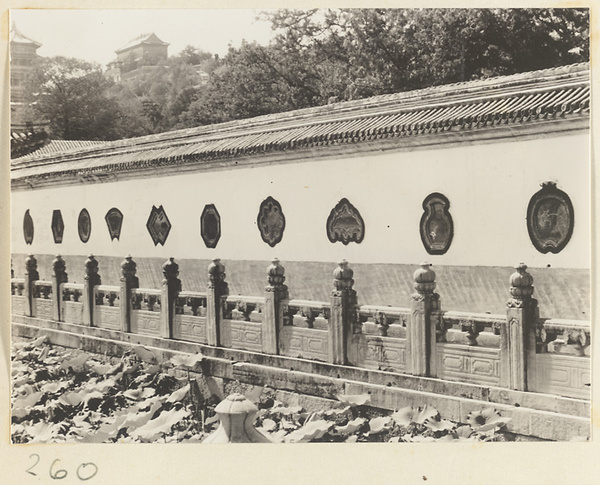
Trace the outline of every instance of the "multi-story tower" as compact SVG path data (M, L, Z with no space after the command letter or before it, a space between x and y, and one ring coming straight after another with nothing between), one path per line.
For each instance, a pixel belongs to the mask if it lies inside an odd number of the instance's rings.
M37 50L42 44L31 39L22 34L13 22L10 33L10 84L11 126L13 131L24 128L27 120L23 120L23 108L25 107L26 93L26 84L27 78L30 73L39 59L37 54Z
M167 60L169 44L159 39L153 32L149 34L143 34L133 39L124 46L116 50L117 59L108 64L106 75L110 77L117 82L135 78L144 73L152 70L162 62Z

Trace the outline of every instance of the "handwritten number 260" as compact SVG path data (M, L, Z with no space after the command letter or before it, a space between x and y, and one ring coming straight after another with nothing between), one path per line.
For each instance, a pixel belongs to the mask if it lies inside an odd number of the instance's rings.
M94 477L98 473L98 468L93 462L88 462L84 463L81 463L76 470L77 477L82 481L86 481ZM57 468L57 464L61 459L55 459L50 466L49 473L50 477L54 480L60 480L66 478L68 474L67 470L61 468ZM37 466L40 461L40 456L37 454L33 454L29 457L36 459L35 463L28 468L26 472L34 476L38 475L32 470Z

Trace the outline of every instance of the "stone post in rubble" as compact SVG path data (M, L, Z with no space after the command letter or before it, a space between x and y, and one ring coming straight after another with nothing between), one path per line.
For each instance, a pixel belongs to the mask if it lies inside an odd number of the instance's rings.
M85 271L83 289L83 321L84 325L93 326L94 312L95 303L94 298L94 287L101 284L101 278L98 272L98 263L94 256L90 255L84 264Z
M52 276L52 294L54 294L52 312L53 320L58 321L63 321L62 309L63 307L62 288L62 284L68 282L68 276L66 272L66 264L61 255L57 255L52 264L53 271Z
M164 263L162 267L164 278L162 282L161 305L161 313L160 336L164 338L173 338L173 321L175 313L175 306L176 300L181 289L181 281L178 277L179 273L179 265L175 262L173 257Z
M439 295L434 292L436 285L435 279L436 275L429 263L423 262L413 275L415 292L411 297L411 316L407 323L407 340L406 345L407 349L407 370L410 374L420 376L427 376L432 374L432 367L431 363L435 361L436 337L436 318L432 318L432 313L440 311Z
M31 253L25 260L25 276L24 289L26 316L33 316L33 292L35 281L39 280L39 274L37 270L37 261Z
M139 280L136 275L137 270L136 269L137 265L133 260L131 255L128 255L121 264L120 293L120 316L121 332L130 332L131 326L131 311L132 307L131 294L131 290L139 287Z
M334 281L333 279L334 289L330 295L331 309L329 327L329 362L342 365L347 363L347 351L354 327L357 314L356 310L357 300L356 292L353 288L353 270L348 267L348 262L344 259L338 263L338 267L333 271Z
M527 265L521 263L515 268L516 272L511 275L509 280L511 297L507 303L507 323L501 327L500 356L501 360L500 385L516 390L527 391L527 352L531 349L535 349L535 326L539 316L537 300L532 297L534 290L532 275L527 272Z
M208 345L219 346L221 342L220 335L220 323L223 317L223 312L224 302L229 292L227 283L225 280L225 268L218 258L213 260L208 267L209 281L207 287L207 316L206 320L207 340Z
M282 324L283 326L284 309L289 298L288 291L288 287L284 284L285 278L285 270L277 258L271 260L271 265L267 268L268 284L265 288L264 298L265 298L263 314L264 316L262 338L263 352L270 354L279 354L278 348L279 334Z

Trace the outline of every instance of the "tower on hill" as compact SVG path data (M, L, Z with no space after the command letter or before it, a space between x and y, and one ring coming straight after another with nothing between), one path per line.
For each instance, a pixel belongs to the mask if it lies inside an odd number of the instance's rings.
M124 46L116 50L117 58L108 65L106 75L110 77L116 82L124 80L134 79L142 74L153 70L162 62L167 60L169 43L162 41L153 33L143 34L131 40Z

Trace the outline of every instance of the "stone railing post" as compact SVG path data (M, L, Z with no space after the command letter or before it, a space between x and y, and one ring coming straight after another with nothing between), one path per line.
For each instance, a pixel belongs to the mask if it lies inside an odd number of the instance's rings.
M215 407L215 411L220 421L219 426L216 431L204 439L202 443L269 443L274 442L270 438L263 434L254 427L254 422L258 411L258 407L244 396L238 392L230 395L222 401Z
M354 282L353 277L353 270L349 268L347 260L343 260L338 263L338 267L333 271L334 281L333 279L334 289L330 296L331 306L329 329L329 362L335 364L346 364L348 355L347 352L354 327L356 316L357 295L353 287Z
M63 321L63 307L62 288L62 284L68 282L68 276L66 272L66 264L61 255L57 255L52 264L53 269L52 280L53 307L52 308L53 320L58 321Z
M129 254L121 264L120 293L120 314L121 332L130 332L131 326L131 310L132 306L131 297L131 289L139 287L139 281L136 275L136 264Z
M262 333L262 343L264 352L270 354L279 354L278 347L280 329L283 323L283 314L285 305L289 298L288 291L288 287L284 285L285 277L285 270L277 258L271 260L271 265L267 268L268 284L265 288Z
M173 257L164 263L162 267L164 278L162 283L161 306L161 317L160 336L164 338L173 338L173 320L175 312L175 303L178 295L181 290L181 281L178 277L179 273L179 265L175 262Z
M223 310L224 300L228 294L228 285L225 279L225 268L219 259L213 259L212 263L209 264L208 269L209 281L207 287L207 315L206 319L207 339L208 344L214 346L219 346L221 342L220 333L220 323L223 317Z
M438 314L432 319L432 313L440 311L439 295L434 292L436 286L435 279L436 275L427 262L423 262L414 274L414 287L416 291L411 297L411 316L407 323L407 340L406 344L407 350L407 370L410 374L420 376L428 376L435 373L436 347L436 326Z
M527 266L522 262L515 268L516 272L509 277L511 298L507 301L507 322L501 329L500 356L501 360L500 373L500 382L501 386L516 390L527 391L527 370L526 366L528 349L535 348L535 325L538 320L539 312L536 299L532 298L534 290L533 277L527 271Z
M95 303L94 294L94 287L101 284L101 278L98 272L98 263L94 256L90 255L84 264L85 272L84 279L82 300L83 304L83 321L84 325L93 326L93 319Z
M39 274L37 270L37 261L31 253L25 260L25 280L24 285L25 307L25 314L28 316L33 316L33 290L35 281L39 279Z

